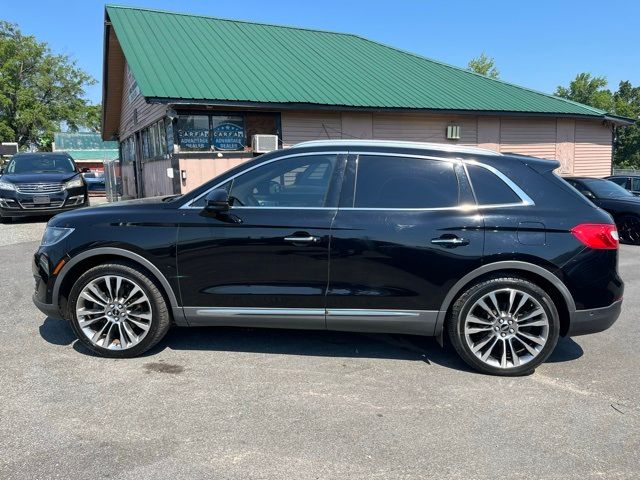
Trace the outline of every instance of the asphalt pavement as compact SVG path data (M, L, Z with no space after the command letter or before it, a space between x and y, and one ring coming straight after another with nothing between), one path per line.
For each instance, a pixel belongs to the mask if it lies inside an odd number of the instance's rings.
M31 303L33 284L29 263L42 235L44 221L28 220L0 226L0 479L272 479L419 479L636 479L640 477L640 319L640 247L621 247L620 271L627 285L622 316L610 330L594 335L561 340L553 356L531 376L516 378L487 377L468 370L451 349L441 349L434 340L409 336L224 328L172 329L164 341L144 357L128 360L101 359L92 355L76 342L67 322L45 318Z

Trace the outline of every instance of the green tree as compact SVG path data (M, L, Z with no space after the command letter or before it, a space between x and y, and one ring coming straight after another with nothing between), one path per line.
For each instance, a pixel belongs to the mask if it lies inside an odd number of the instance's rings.
M607 81L605 77L598 76L592 77L590 73L580 73L570 83L568 88L560 86L556 89L555 95L564 98L588 105L611 112L613 108L613 95L611 91L606 89Z
M615 131L616 139L614 147L614 164L619 167L640 168L640 126L638 122L640 118L640 87L633 87L629 81L621 81L616 92L611 92L607 87L606 77L593 76L589 73L579 73L568 87L557 86L555 95L604 110L612 114L637 120L634 125L617 127Z
M636 123L631 126L616 128L616 135L615 152L614 157L618 166L632 168L640 168L640 122L640 87L633 87L629 81L621 81L617 90L614 95L614 113L620 116L635 119Z
M495 62L494 58L487 56L484 52L478 57L470 60L467 66L469 70L482 75L495 79L499 78L499 72L495 66Z
M34 36L22 34L17 25L0 20L0 141L10 141L17 142L21 148L32 145L44 150L49 149L53 138L53 133L58 130L61 122L65 122L72 131L85 126L93 116L90 112L92 108L84 97L84 87L95 83L95 80L78 67L74 61L65 55L54 54L45 42L38 42ZM94 122L89 128L95 128Z

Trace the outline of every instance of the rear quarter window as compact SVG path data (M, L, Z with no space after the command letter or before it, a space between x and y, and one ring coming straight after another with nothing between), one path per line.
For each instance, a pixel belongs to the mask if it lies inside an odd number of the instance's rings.
M467 165L467 169L471 184L475 194L478 205L497 205L522 203L522 199L501 179L491 171L483 167L475 165Z

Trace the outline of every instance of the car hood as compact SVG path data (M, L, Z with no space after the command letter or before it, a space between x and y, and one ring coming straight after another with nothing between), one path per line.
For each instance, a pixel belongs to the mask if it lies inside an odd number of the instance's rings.
M162 208L167 208L172 204L162 201L166 196L161 197L153 197L108 203L98 205L66 212L56 215L48 224L52 226L73 226L81 224L86 224L99 223L104 221L113 222L126 222L142 220L146 214Z
M80 174L76 172L72 172L70 173L6 173L2 175L2 179L15 184L26 183L63 183Z

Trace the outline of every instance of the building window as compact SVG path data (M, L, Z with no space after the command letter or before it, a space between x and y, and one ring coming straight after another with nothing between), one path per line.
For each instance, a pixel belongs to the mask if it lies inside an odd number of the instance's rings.
M211 143L213 150L232 151L243 151L246 145L244 126L244 118L241 116L220 116L216 115L211 117Z
M186 151L206 151L210 149L210 124L208 115L180 115L177 122L178 134L178 140L181 150Z
M239 112L226 114L215 113L211 114L182 114L178 116L177 125L177 138L181 151L249 151L252 136L256 134L267 134L278 135L279 119L278 114L270 113ZM168 139L171 144L171 138Z

